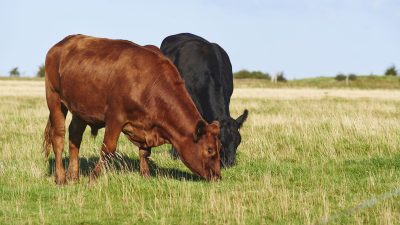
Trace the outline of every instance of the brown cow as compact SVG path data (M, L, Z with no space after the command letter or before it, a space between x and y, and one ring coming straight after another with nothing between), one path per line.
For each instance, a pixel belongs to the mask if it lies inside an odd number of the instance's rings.
M129 140L139 147L140 163L140 173L144 176L149 176L148 158L151 153L151 148L166 143L171 143L176 147L185 165L193 172L208 180L220 179L220 155L219 126L218 122L207 124L202 118L191 99L174 65L165 57L153 51L128 41L89 37L84 35L72 35L65 38L50 49L47 54L45 63L46 73L45 83L47 104L50 111L49 120L46 127L44 146L48 157L50 144L55 154L56 166L56 173L55 180L57 184L66 184L66 177L62 161L62 155L65 130L65 117L69 110L73 116L69 129L69 145L70 161L68 171L68 176L73 182L79 178L79 164L78 155L83 133L87 124L96 130L105 126L105 133L100 158L90 177L91 182L99 175L106 158L114 155L120 133L123 132Z
M156 46L152 45L144 45L143 47L149 50L151 50L157 53L158 53L162 54L161 50Z

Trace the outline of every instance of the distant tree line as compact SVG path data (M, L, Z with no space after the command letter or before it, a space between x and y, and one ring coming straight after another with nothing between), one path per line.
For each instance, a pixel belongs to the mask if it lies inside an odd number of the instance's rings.
M285 77L283 72L280 72L272 76L268 73L260 71L255 71L241 70L239 71L234 73L234 78L241 79L265 79L273 81L282 82L286 82L287 80ZM347 79L351 81L353 81L357 79L357 75L355 74L346 74L340 73L336 75L335 79L338 81L343 81ZM384 75L387 76L397 76L398 74L397 68L393 65L386 69ZM21 74L18 68L19 67L13 67L9 72L9 76L12 77L20 77ZM45 75L45 65L43 64L38 67L38 70L36 74L37 77L44 77Z
M340 81L353 81L357 79L357 75L355 74L348 74L346 75L342 73L340 73L336 75L335 80ZM386 69L384 75L387 76L397 76L398 74L398 72L395 66L393 65Z
M342 73L340 73L336 75L335 80L339 81L343 81L347 79L351 81L353 81L357 79L357 75L353 74L350 74L346 75Z
M237 72L236 72L233 74L234 78L239 79L261 79L274 80L274 79L279 82L285 82L287 81L285 77L283 72L280 72L276 74L271 76L269 73L262 72L260 71L255 71L241 70Z
M265 79L278 82L286 82L287 80L285 77L283 72L278 73L273 76L268 73L260 71L239 70L241 71L239 71L234 73L234 78L239 79ZM354 81L357 79L357 75L353 73L348 74L340 73L335 76L335 80L340 81L344 81L348 82L350 81ZM398 72L395 66L393 65L386 69L384 75L387 76L397 76Z

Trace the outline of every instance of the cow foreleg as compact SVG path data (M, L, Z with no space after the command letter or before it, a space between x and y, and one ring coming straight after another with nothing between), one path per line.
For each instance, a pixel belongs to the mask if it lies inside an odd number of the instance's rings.
M150 173L149 164L148 165L149 158L151 154L151 148L144 148L140 147L139 149L140 163L140 174L144 177L150 177Z
M104 137L103 144L101 150L101 154L99 160L91 174L90 178L90 182L92 182L98 177L101 172L104 165L105 160L110 158L114 156L120 132L121 132L121 126L113 121L112 123L108 124L106 124Z
M79 178L79 150L82 139L82 136L86 127L86 122L85 124L82 120L75 116L73 116L71 122L69 126L69 164L67 176L71 181L76 182Z

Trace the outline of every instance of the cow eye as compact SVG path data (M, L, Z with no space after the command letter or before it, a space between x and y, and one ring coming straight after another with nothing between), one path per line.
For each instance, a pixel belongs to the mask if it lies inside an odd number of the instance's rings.
M209 154L213 154L213 152L214 152L212 148L208 148L207 150Z

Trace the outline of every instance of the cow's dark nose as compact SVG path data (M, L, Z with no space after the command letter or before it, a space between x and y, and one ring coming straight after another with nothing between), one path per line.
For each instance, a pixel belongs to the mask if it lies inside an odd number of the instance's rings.
M235 159L221 159L221 164L223 168L227 168L231 167L235 165Z

